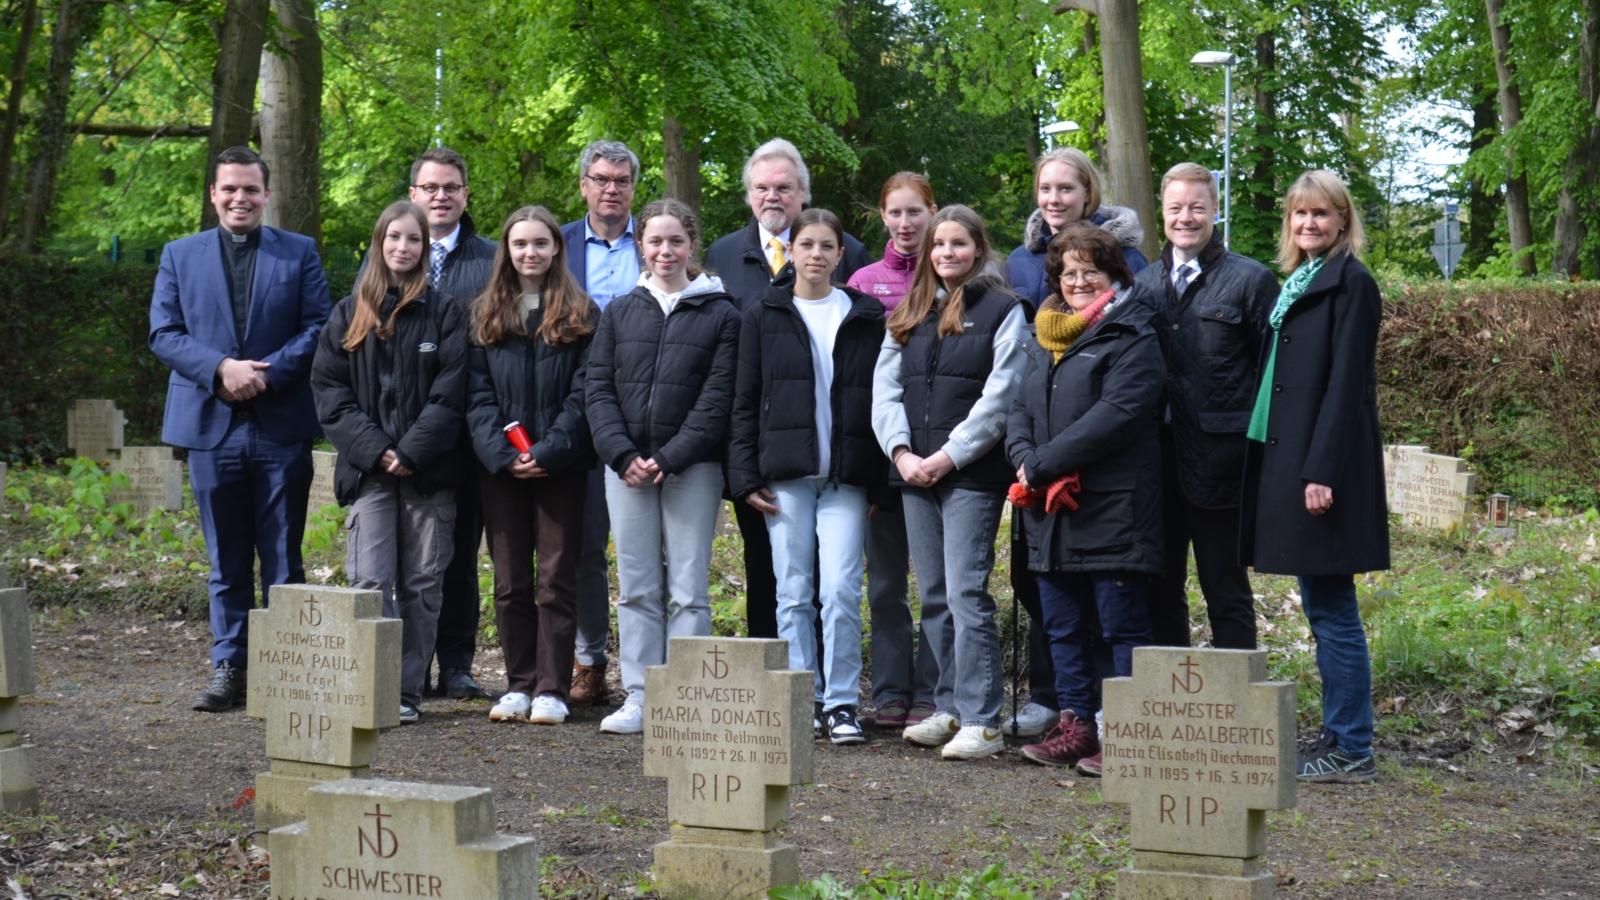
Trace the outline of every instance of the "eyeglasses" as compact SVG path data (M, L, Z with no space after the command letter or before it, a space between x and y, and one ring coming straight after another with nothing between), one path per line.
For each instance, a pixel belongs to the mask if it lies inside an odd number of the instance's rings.
M628 190L634 186L634 179L630 176L625 176L610 178L586 174L584 177L595 187L603 190L608 187L613 187L619 191Z
M1082 270L1064 270L1060 276L1060 281L1065 285L1091 284L1100 280L1106 276L1102 271L1095 269L1086 269Z
M754 196L773 195L781 197L787 197L792 195L798 190L797 185L788 183L773 185L758 184L750 186L749 193Z
M466 187L460 183L440 184L429 183L427 184L414 184L410 186L428 196L437 196L441 194L448 197L458 196Z

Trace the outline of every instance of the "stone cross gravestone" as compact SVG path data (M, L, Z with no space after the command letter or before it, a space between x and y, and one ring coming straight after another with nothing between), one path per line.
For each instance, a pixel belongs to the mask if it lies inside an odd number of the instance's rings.
M77 456L86 457L102 463L109 462L112 458L111 451L122 449L124 441L125 416L110 399L77 399L68 413L68 444Z
M133 504L139 512L146 513L154 509L181 510L183 497L183 464L174 458L172 448L163 446L148 447L123 447L118 458L110 464L111 473L124 475L129 483L127 487L114 489L112 499L117 502L128 502Z
M39 799L32 764L32 747L21 744L19 698L36 690L31 644L31 627L26 592L20 588L0 588L0 811L18 811L37 808Z
M538 897L538 857L532 837L496 834L492 791L482 788L350 779L318 784L306 793L306 819L271 831L271 897L329 899L389 896L483 900L531 900Z
M313 475L309 494L308 511L315 512L328 505L338 505L335 490L335 471L337 460L337 453L333 451L312 450Z
M1259 867L1265 847L1265 810L1290 808L1296 803L1294 685L1288 682L1266 682L1267 651L1142 647L1134 650L1132 676L1104 681L1103 797L1130 805L1133 867L1117 873L1118 898L1210 897L1258 900L1272 895L1276 878Z
M1387 498L1390 511L1401 516L1405 524L1412 527L1446 530L1458 527L1465 521L1476 489L1476 474L1467 471L1465 459L1431 453L1422 445L1390 445L1385 448L1385 473Z
M813 780L812 673L787 669L787 642L767 639L672 638L667 665L647 668L644 775L667 779L670 839L654 847L655 885L662 896L670 898L765 898L770 887L799 882L796 849L779 842L774 831L788 816L788 787Z
M380 729L399 725L402 622L381 617L381 592L329 586L279 585L273 587L270 607L249 613L247 715L265 720L270 771L258 775L255 805L257 826L269 829L305 818L305 790L324 781L368 777Z

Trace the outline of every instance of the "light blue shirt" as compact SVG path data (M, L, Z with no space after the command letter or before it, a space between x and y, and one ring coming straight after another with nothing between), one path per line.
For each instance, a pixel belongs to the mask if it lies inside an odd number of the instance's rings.
M631 216L622 235L608 244L593 231L586 215L584 219L586 280L587 292L602 311L612 299L627 293L638 283L640 273L639 250L634 239L634 220Z

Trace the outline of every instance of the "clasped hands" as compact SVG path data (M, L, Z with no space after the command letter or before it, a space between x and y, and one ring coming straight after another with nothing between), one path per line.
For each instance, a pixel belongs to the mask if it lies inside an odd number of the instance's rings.
M250 400L262 393L269 387L264 373L272 364L265 362L227 358L220 363L216 371L219 384L216 390L217 395L228 402L241 402Z
M895 466L903 481L908 485L921 488L930 488L956 468L953 461L943 449L927 457L922 457L903 447L896 451L893 461Z

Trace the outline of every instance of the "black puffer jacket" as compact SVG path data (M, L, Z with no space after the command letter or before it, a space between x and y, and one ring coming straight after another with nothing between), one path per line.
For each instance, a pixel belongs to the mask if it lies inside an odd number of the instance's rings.
M495 242L478 234L470 214L463 213L456 245L446 256L442 269L438 289L441 294L462 304L465 311L484 289L492 273L493 261L497 248Z
M602 462L621 474L635 457L653 458L664 473L678 472L696 463L722 460L732 405L740 322L734 303L715 277L701 276L682 294L668 317L649 290L642 285L609 303L602 316L588 360L585 391L593 443Z
M792 289L773 288L761 302L744 314L739 350L739 366L729 452L729 490L736 500L772 483L819 475L820 450L816 425L816 383L809 332L796 306ZM887 462L874 437L871 422L872 379L885 328L882 303L854 290L844 289L852 305L839 327L833 349L832 418L828 480L869 489L881 488L887 476Z
M322 431L339 452L335 476L335 494L341 505L349 505L358 496L363 478L377 470L385 452L393 448L403 464L415 472L413 484L423 494L461 482L465 460L458 454L465 402L466 364L465 329L458 304L447 302L431 289L400 311L392 338L382 341L373 332L352 352L342 347L354 310L355 299L349 295L337 304L321 334L310 377ZM391 291L380 311L385 320L397 299Z
M1120 571L1156 574L1162 571L1160 456L1157 423L1163 367L1150 298L1138 286L1111 305L1104 319L1071 345L1058 364L1035 340L1029 342L1027 369L1007 426L1007 454L1013 466L1023 466L1029 486L1041 492L1060 477L1078 472L1082 487L1078 510L1046 514L1042 499L1022 512L1030 570L1038 572Z
M471 345L468 354L468 426L477 457L489 472L499 473L516 460L517 452L503 434L503 427L513 421L522 422L533 444L530 455L551 474L592 466L593 453L585 409L585 365L593 338L593 332L566 344L549 345L537 334L538 321L529 322L529 335L507 335L501 342L488 346ZM598 321L599 310L589 301L591 321Z
M1152 265L1137 274L1135 281L1159 299L1159 334L1166 365L1166 392L1178 461L1178 485L1190 502L1205 509L1237 506L1245 465L1245 438L1258 380L1259 347L1270 328L1266 320L1278 293L1278 281L1268 269L1255 260L1225 250L1216 234L1200 256L1201 273L1178 298L1172 287L1173 258L1170 244L1164 251L1159 265Z

